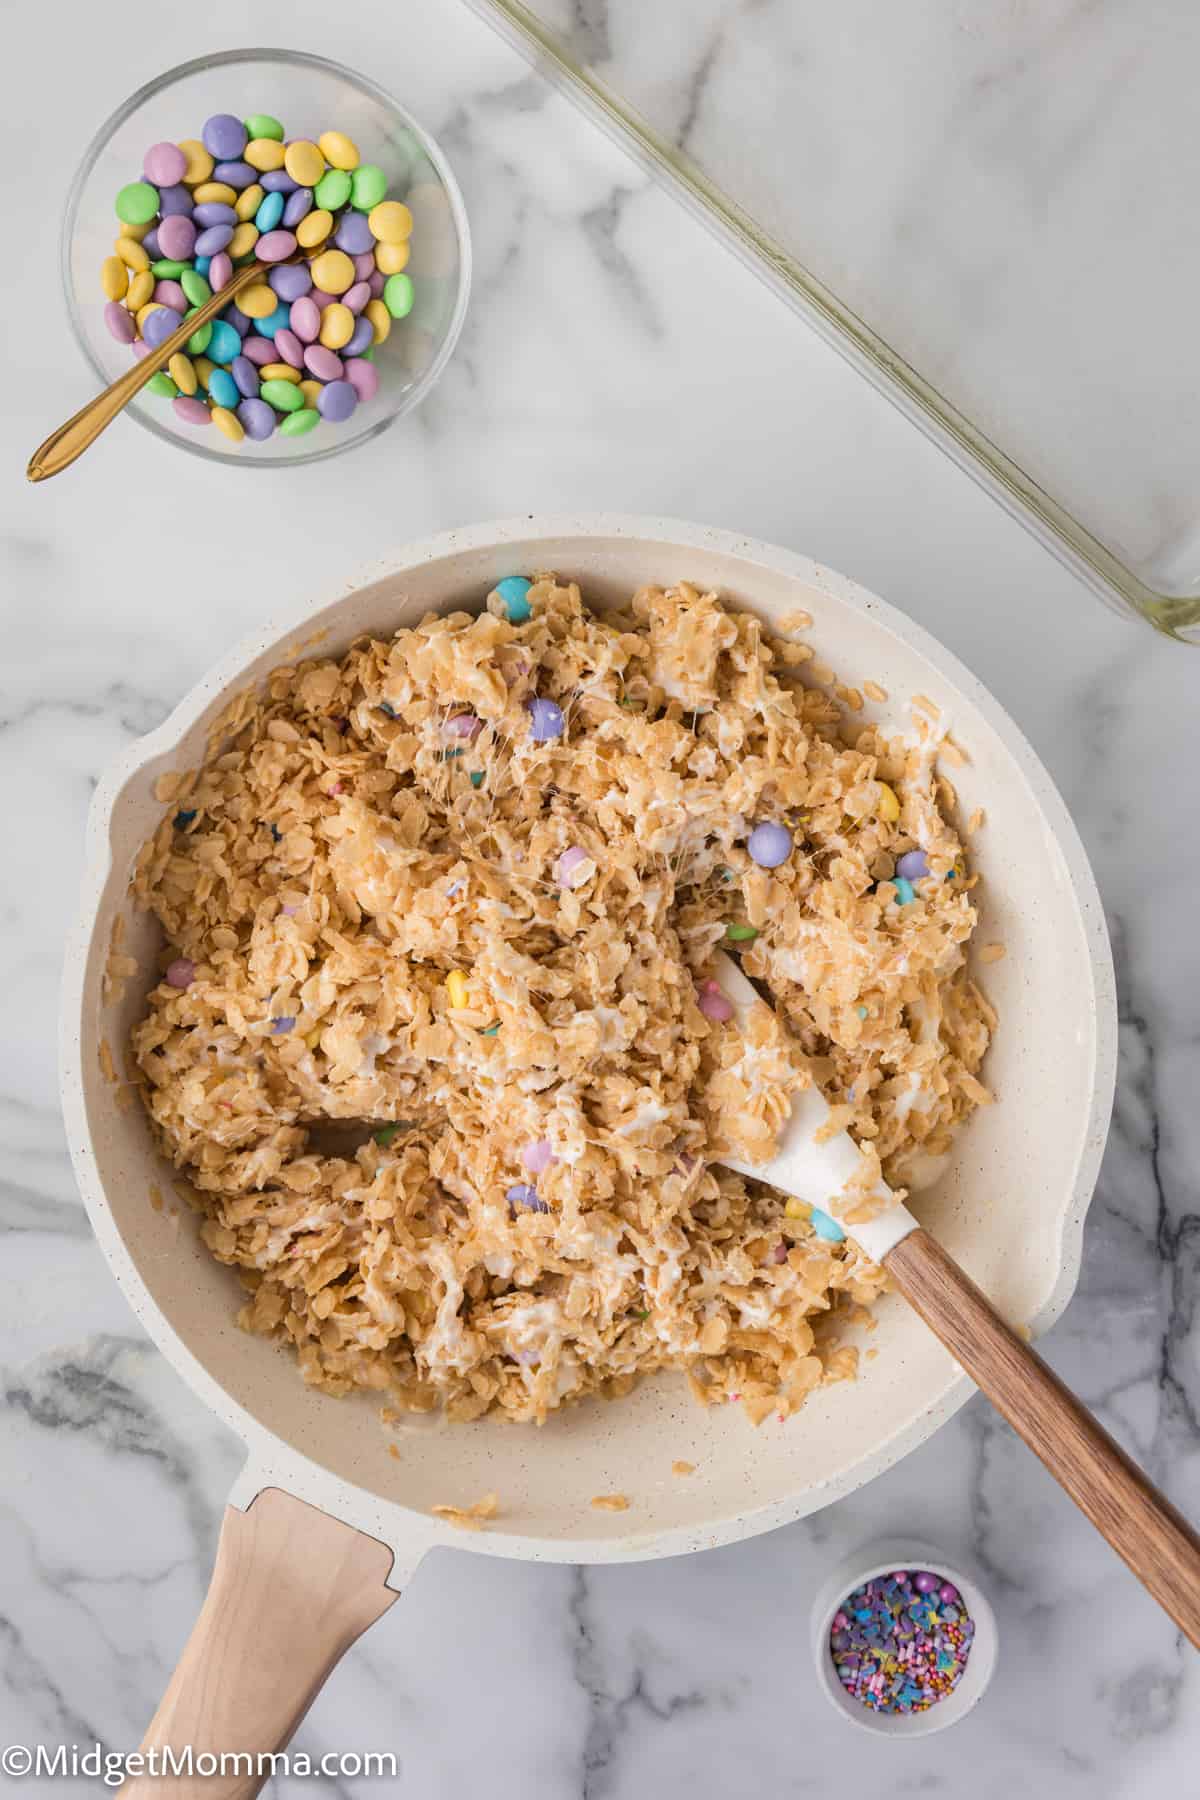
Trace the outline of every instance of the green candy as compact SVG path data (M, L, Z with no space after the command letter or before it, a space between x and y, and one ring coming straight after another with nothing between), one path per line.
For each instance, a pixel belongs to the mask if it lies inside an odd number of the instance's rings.
M203 355L208 348L212 335L212 321L207 321L196 330L187 341L187 350L190 355L196 356ZM192 308L187 316L198 309Z
M159 259L151 264L151 270L158 279L178 279L189 265L177 260L167 259Z
M159 194L155 187L144 181L129 183L120 190L116 198L115 208L118 218L125 223L134 225L147 224L155 217L159 209Z
M368 212L387 196L387 179L380 166L363 163L353 171L351 178L351 198L353 206L358 210Z
M279 426L281 435L290 436L304 435L320 423L321 415L315 408L303 408L292 412ZM269 382L263 385L263 391L268 387L273 387L275 383Z
M304 398L297 385L282 378L274 378L261 383L260 397L275 409L289 413L296 413L305 407ZM311 427L305 426L301 430L306 430Z
M406 317L412 308L414 300L413 284L407 273L397 273L388 278L385 283L382 297L389 313L393 318L400 319Z
M473 787L477 789L482 786L484 779L484 773L481 771L474 771L470 773L470 780Z
M164 372L160 371L150 378L146 385L146 391L162 397L172 398L178 395L179 390L173 379Z
M314 204L318 208L334 212L341 208L350 197L352 189L352 178L350 172L344 170L330 168L320 179L313 190Z
M282 142L284 135L284 127L277 119L264 113L249 116L243 122L250 139L269 139Z
M178 279L186 297L193 305L200 306L211 298L212 290L207 280L195 268L185 267L180 270Z
M758 930L749 924L735 923L730 923L726 925L725 936L727 940L735 942L748 942L756 939L759 934Z

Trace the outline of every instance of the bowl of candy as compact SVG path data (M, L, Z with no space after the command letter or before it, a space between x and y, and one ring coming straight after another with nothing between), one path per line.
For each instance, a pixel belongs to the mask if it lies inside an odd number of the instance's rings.
M838 1567L823 1585L812 1610L811 1642L819 1683L832 1704L850 1722L877 1735L907 1737L930 1735L962 1719L981 1699L994 1673L999 1642L994 1611L976 1579L930 1546L912 1539L871 1544Z
M63 278L74 332L99 384L107 386L253 260L267 264L264 276L196 334L126 409L149 430L209 459L265 468L317 460L373 437L421 403L449 360L465 316L470 284L470 240L463 198L442 151L401 105L368 79L319 56L267 49L221 53L182 64L136 92L102 127L88 148L70 190L62 237Z

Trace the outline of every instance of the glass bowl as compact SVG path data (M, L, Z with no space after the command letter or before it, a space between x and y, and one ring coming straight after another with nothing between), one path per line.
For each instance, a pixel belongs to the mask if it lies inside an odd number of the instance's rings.
M401 105L368 79L324 58L286 50L258 49L203 56L172 69L136 92L107 120L89 146L71 186L63 225L62 268L68 309L75 335L101 388L130 367L131 351L111 337L105 325L100 269L121 229L114 211L115 195L124 184L140 178L144 153L157 142L199 137L204 121L214 113L269 113L283 121L288 137L315 137L339 129L354 139L364 160L380 165L388 178L388 197L405 200L415 218L408 269L415 290L412 310L373 351L381 379L377 393L342 424L323 421L305 436L232 443L212 427L184 423L167 399L142 392L125 410L156 435L213 461L260 468L316 462L371 438L416 407L444 370L462 326L468 301L471 261L467 216L459 189L441 149Z

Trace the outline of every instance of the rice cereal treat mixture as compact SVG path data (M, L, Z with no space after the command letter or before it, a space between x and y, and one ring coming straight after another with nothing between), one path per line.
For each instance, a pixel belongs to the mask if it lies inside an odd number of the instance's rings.
M819 1383L853 1374L856 1352L838 1334L884 1286L884 1274L837 1232L819 1236L807 1206L713 1164L722 1151L753 1162L769 1157L792 1092L811 1078L895 1188L945 1153L955 1126L989 1095L977 1078L994 1017L966 969L974 880L942 806L953 793L934 769L941 728L921 711L910 738L884 736L809 651L692 587L641 589L619 613L589 613L578 588L547 575L503 581L482 612L430 616L390 640L362 639L343 658L282 667L227 709L199 773L167 779L172 808L136 862L135 894L165 928L164 974L132 1036L137 1076L161 1148L179 1172L213 1256L236 1267L248 1292L240 1323L293 1346L304 1380L331 1393L375 1389L389 1419L406 1410L534 1421L583 1394L624 1395L642 1372L675 1367L704 1404L738 1397L753 1420L792 1413ZM713 951L724 943L770 997L741 1029L713 981Z

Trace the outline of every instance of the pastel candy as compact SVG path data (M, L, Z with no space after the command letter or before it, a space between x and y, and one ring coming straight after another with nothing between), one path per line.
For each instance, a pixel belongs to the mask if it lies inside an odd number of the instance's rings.
M117 342L127 344L132 342L135 336L136 328L134 320L128 311L116 300L110 300L103 310L106 327Z
M302 342L311 343L319 336L321 313L315 301L309 296L303 296L292 303L290 311L290 328Z
M240 159L247 144L247 131L242 121L230 114L215 114L206 121L202 129L201 138L205 148L216 161Z
M231 373L241 396L248 398L257 397L259 390L259 378L254 362L242 354L234 359L231 368Z
M231 242L234 234L233 227L227 224L216 224L201 232L195 241L195 250L202 255L214 255L227 249Z
M177 415L187 423L193 425L208 425L210 421L209 409L203 401L191 396L179 395L174 399L172 404Z
M160 189L158 211L162 218L183 215L190 216L193 210L193 201L191 191L183 183Z
M359 397L353 384L347 380L333 380L324 385L318 400L318 409L322 417L333 422L342 422L349 418L357 406Z
M373 363L368 362L360 357L345 362L345 376L355 389L361 402L367 402L376 396L379 385L379 374Z
M328 382L341 379L344 372L343 360L333 351L322 345L309 343L303 350L302 357L303 366L319 379Z
M269 438L275 430L276 418L271 406L259 397L243 399L237 408L237 416L249 438L259 441Z
M270 263L282 261L294 254L297 247L295 235L287 230L280 229L268 232L258 240L256 253L260 261Z
M312 278L307 266L300 264L284 264L273 267L268 276L268 284L281 300L291 303L309 293L312 286Z
M295 368L300 368L304 366L305 355L304 346L291 329L285 327L276 332L274 342L276 351L283 360Z
M188 166L188 156L176 143L162 142L151 147L147 152L143 162L143 172L148 182L158 187L182 183Z

